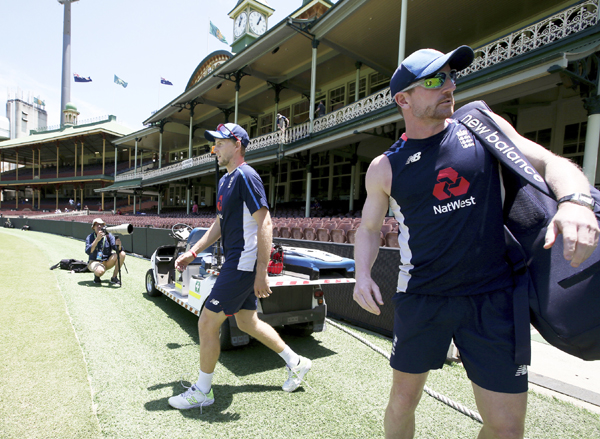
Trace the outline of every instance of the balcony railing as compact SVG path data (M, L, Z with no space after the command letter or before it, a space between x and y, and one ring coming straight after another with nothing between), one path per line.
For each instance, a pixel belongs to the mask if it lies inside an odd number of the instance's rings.
M459 73L462 77L552 43L594 26L598 21L598 0L589 0L568 8L538 22L474 50L475 58L471 66ZM385 107L393 103L390 89L386 88L333 112L314 120L313 132L317 133L334 127ZM275 132L251 139L246 152L261 150L273 145L290 144L310 136L310 121L286 129L285 133ZM184 161L155 170L143 172L143 179L152 178L184 169L183 165ZM210 153L193 158L193 166L201 165L210 161ZM118 175L116 181L121 180Z
M590 0L564 10L556 14L497 40L475 50L475 58L473 63L466 69L460 72L460 76L464 76L486 68L567 37L595 25L598 21L598 0Z

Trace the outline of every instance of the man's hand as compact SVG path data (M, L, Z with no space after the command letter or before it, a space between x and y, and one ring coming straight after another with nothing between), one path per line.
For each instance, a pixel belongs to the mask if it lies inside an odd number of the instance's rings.
M266 273L263 275L257 273L254 284L254 291L257 298L265 298L269 297L272 292L270 289L268 282L268 274Z
M122 245L120 238L116 237L118 238L115 238L115 245L119 251L120 249L121 251Z
M195 259L193 255L190 251L188 251L179 256L175 263L175 267L179 272L183 272L189 264L190 263Z
M576 268L590 256L597 246L600 233L595 215L589 208L570 202L565 202L560 204L556 214L548 226L545 238L545 249L551 248L557 239L558 234L562 233L563 237L563 245L564 249L563 254L565 259L571 262L571 266Z
M356 302L364 309L376 315L380 315L380 310L377 304L382 305L384 304L382 298L379 288L375 282L369 277L363 277L358 279L355 285L353 297Z

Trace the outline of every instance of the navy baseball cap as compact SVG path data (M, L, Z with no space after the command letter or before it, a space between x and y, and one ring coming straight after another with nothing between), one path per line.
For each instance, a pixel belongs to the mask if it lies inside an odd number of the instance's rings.
M240 126L233 123L219 124L216 131L206 130L204 135L206 139L213 142L217 139L222 139L233 138L240 141L243 147L247 147L250 140L248 135L246 131Z
M394 73L390 82L390 86L392 98L399 92L403 90L416 81L436 74L440 70L448 63L450 68L459 71L464 69L470 65L474 59L474 52L469 46L463 45L453 51L446 54L434 49L422 49L415 52L403 60L401 64Z

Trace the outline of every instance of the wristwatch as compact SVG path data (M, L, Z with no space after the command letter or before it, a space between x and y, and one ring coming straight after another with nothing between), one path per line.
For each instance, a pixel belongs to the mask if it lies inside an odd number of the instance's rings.
M582 193L574 193L561 198L557 201L558 205L564 202L571 202L587 207L591 210L594 211L595 202L593 198L589 195Z

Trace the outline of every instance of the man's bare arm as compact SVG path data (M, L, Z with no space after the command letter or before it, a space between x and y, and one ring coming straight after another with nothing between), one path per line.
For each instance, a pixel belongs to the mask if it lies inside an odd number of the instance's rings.
M367 172L366 179L367 198L363 207L361 224L357 232L355 246L356 282L354 293L354 300L363 308L371 313L379 315L380 311L378 305L384 305L378 285L371 279L371 270L379 252L380 236L382 224L389 205L389 198L392 173L390 163L386 156L382 155L374 159Z
M266 207L262 207L252 215L257 222L258 227L257 236L257 269L254 287L255 295L260 298L268 297L271 293L268 283L268 266L272 245L272 226L270 214Z

